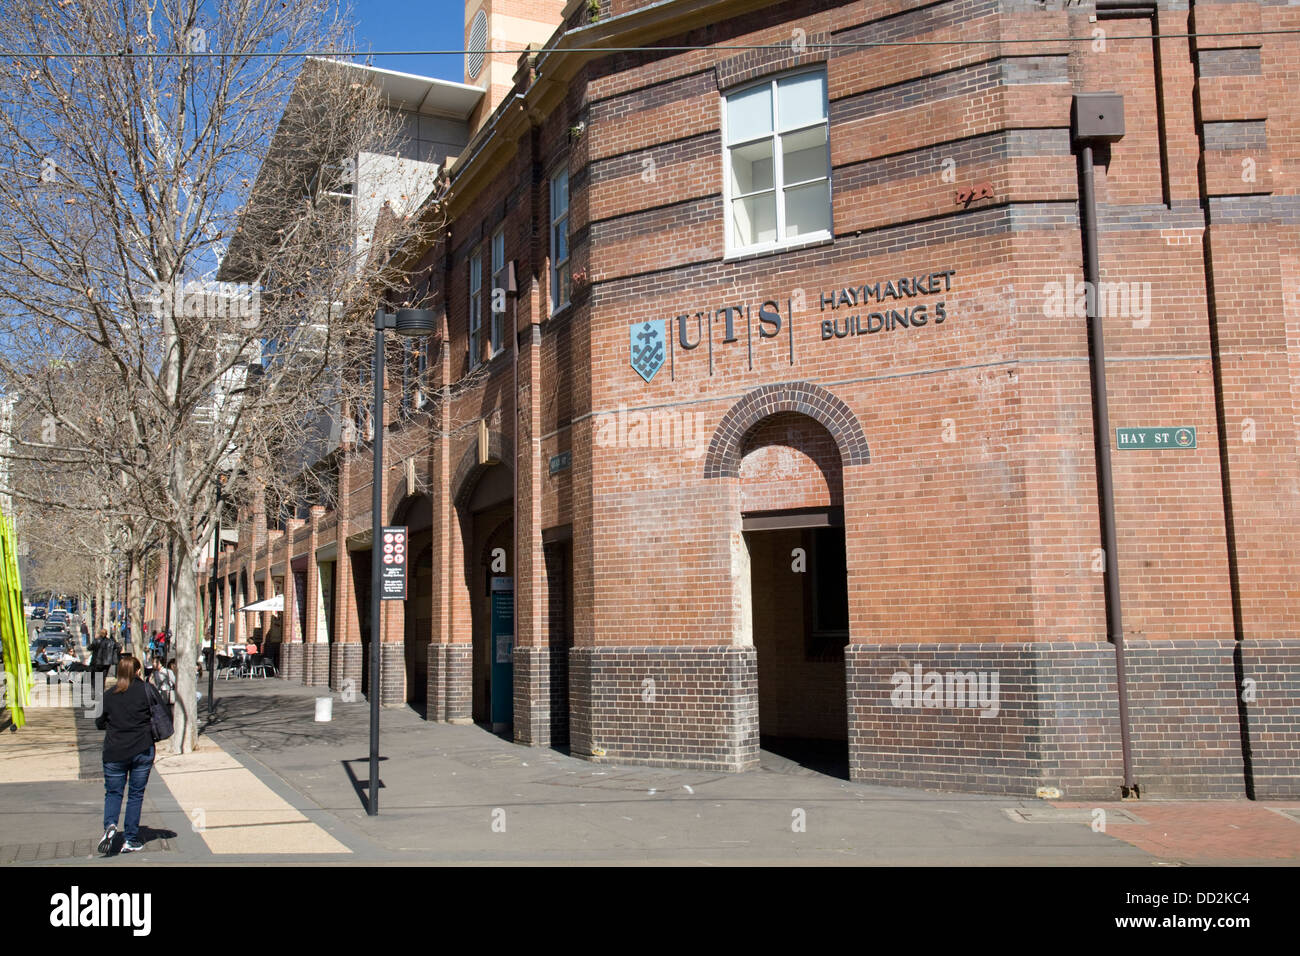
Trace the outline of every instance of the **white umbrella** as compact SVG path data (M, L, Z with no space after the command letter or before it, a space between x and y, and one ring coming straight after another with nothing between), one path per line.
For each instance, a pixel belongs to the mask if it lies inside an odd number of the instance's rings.
M271 598L260 601L246 606L239 609L239 613L248 612L283 612L284 608L284 595L280 594Z

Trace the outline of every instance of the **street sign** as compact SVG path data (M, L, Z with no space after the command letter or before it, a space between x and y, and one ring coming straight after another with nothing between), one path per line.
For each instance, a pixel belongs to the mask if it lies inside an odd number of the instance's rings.
M1191 426L1116 428L1116 443L1118 450L1175 449L1181 450L1197 448L1196 428Z
M407 526L388 527L382 527L381 540L375 550L376 557L382 561L380 570L381 600L406 600L407 596L406 578L407 556Z

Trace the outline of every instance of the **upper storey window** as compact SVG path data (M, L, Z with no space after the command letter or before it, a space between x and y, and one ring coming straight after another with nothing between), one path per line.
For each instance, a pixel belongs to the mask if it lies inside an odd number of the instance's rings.
M727 96L724 101L726 236L727 253L733 254L774 249L831 236L831 220L826 75L816 70L765 81Z
M571 281L569 257L569 179L567 170L559 173L550 180L550 196L551 312L557 312L569 304Z

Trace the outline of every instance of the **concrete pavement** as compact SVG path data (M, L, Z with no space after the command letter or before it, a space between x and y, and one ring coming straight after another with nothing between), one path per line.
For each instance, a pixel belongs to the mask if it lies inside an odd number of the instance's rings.
M1131 803L1095 806L864 785L817 772L766 751L761 771L734 774L595 764L554 751L520 747L479 727L427 723L409 709L383 710L380 816L368 817L364 807L368 744L368 705L335 698L333 722L314 722L314 699L322 692L276 680L218 681L218 717L195 754L160 759L149 785L143 822L153 837L144 854L95 860L96 865L310 863L561 863L957 865L1152 865L1226 863L1295 864L1300 854L1300 805L1227 801ZM19 732L0 737L0 861L88 862L85 852L60 856L72 842L98 836L103 783L88 778L98 773L99 734L85 716L50 711ZM45 777L31 769L43 753L49 760ZM69 779L70 753L76 753L78 779Z

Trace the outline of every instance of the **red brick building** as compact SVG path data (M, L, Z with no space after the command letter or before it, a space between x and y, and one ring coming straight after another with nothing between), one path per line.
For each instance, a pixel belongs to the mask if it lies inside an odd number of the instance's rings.
M595 760L742 771L758 767L760 741L825 740L841 748L854 780L1025 794L1047 785L1072 796L1115 796L1124 780L1121 739L1130 739L1131 774L1143 794L1295 796L1300 790L1300 571L1295 560L1300 483L1300 108L1300 10L1283 2L1066 2L1047 0L689 2L490 0L467 4L465 32L511 49L546 38L541 53L495 52L467 65L466 82L487 90L468 120L472 139L448 171L449 236L420 260L446 326L424 359L390 353L385 522L411 529L410 600L385 603L380 692L384 704L416 703L434 721L497 723L523 745L562 746ZM263 515L247 516L238 551L221 558L223 620L259 578L285 594L282 677L340 689L368 687L371 460L364 444L341 455L337 508L268 532ZM1071 130L1075 95L1106 91L1123 96L1123 135L1094 153L1100 288L1128 712L1121 722L1116 646L1110 642L1085 285L1082 142Z

